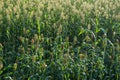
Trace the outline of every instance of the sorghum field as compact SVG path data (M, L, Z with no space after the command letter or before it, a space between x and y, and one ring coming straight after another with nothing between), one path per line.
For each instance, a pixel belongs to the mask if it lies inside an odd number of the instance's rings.
M0 0L0 80L120 80L120 0Z

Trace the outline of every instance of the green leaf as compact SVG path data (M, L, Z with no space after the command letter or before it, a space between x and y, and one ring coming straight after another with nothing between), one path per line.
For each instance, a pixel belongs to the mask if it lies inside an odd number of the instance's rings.
M2 69L1 71L0 69L0 76L3 72Z
M80 35L84 33L85 31L86 30L81 30L78 35Z
M40 29L41 31L39 20L37 20L37 26L39 35L40 33Z

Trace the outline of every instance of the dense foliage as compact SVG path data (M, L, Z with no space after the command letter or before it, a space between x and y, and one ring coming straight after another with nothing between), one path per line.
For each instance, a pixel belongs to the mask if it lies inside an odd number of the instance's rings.
M120 0L0 0L0 80L120 80Z

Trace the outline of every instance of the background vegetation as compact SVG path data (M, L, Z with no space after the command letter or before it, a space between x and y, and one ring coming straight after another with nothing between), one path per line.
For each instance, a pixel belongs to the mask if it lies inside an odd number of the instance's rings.
M0 79L3 80L120 80L120 0L0 0Z

